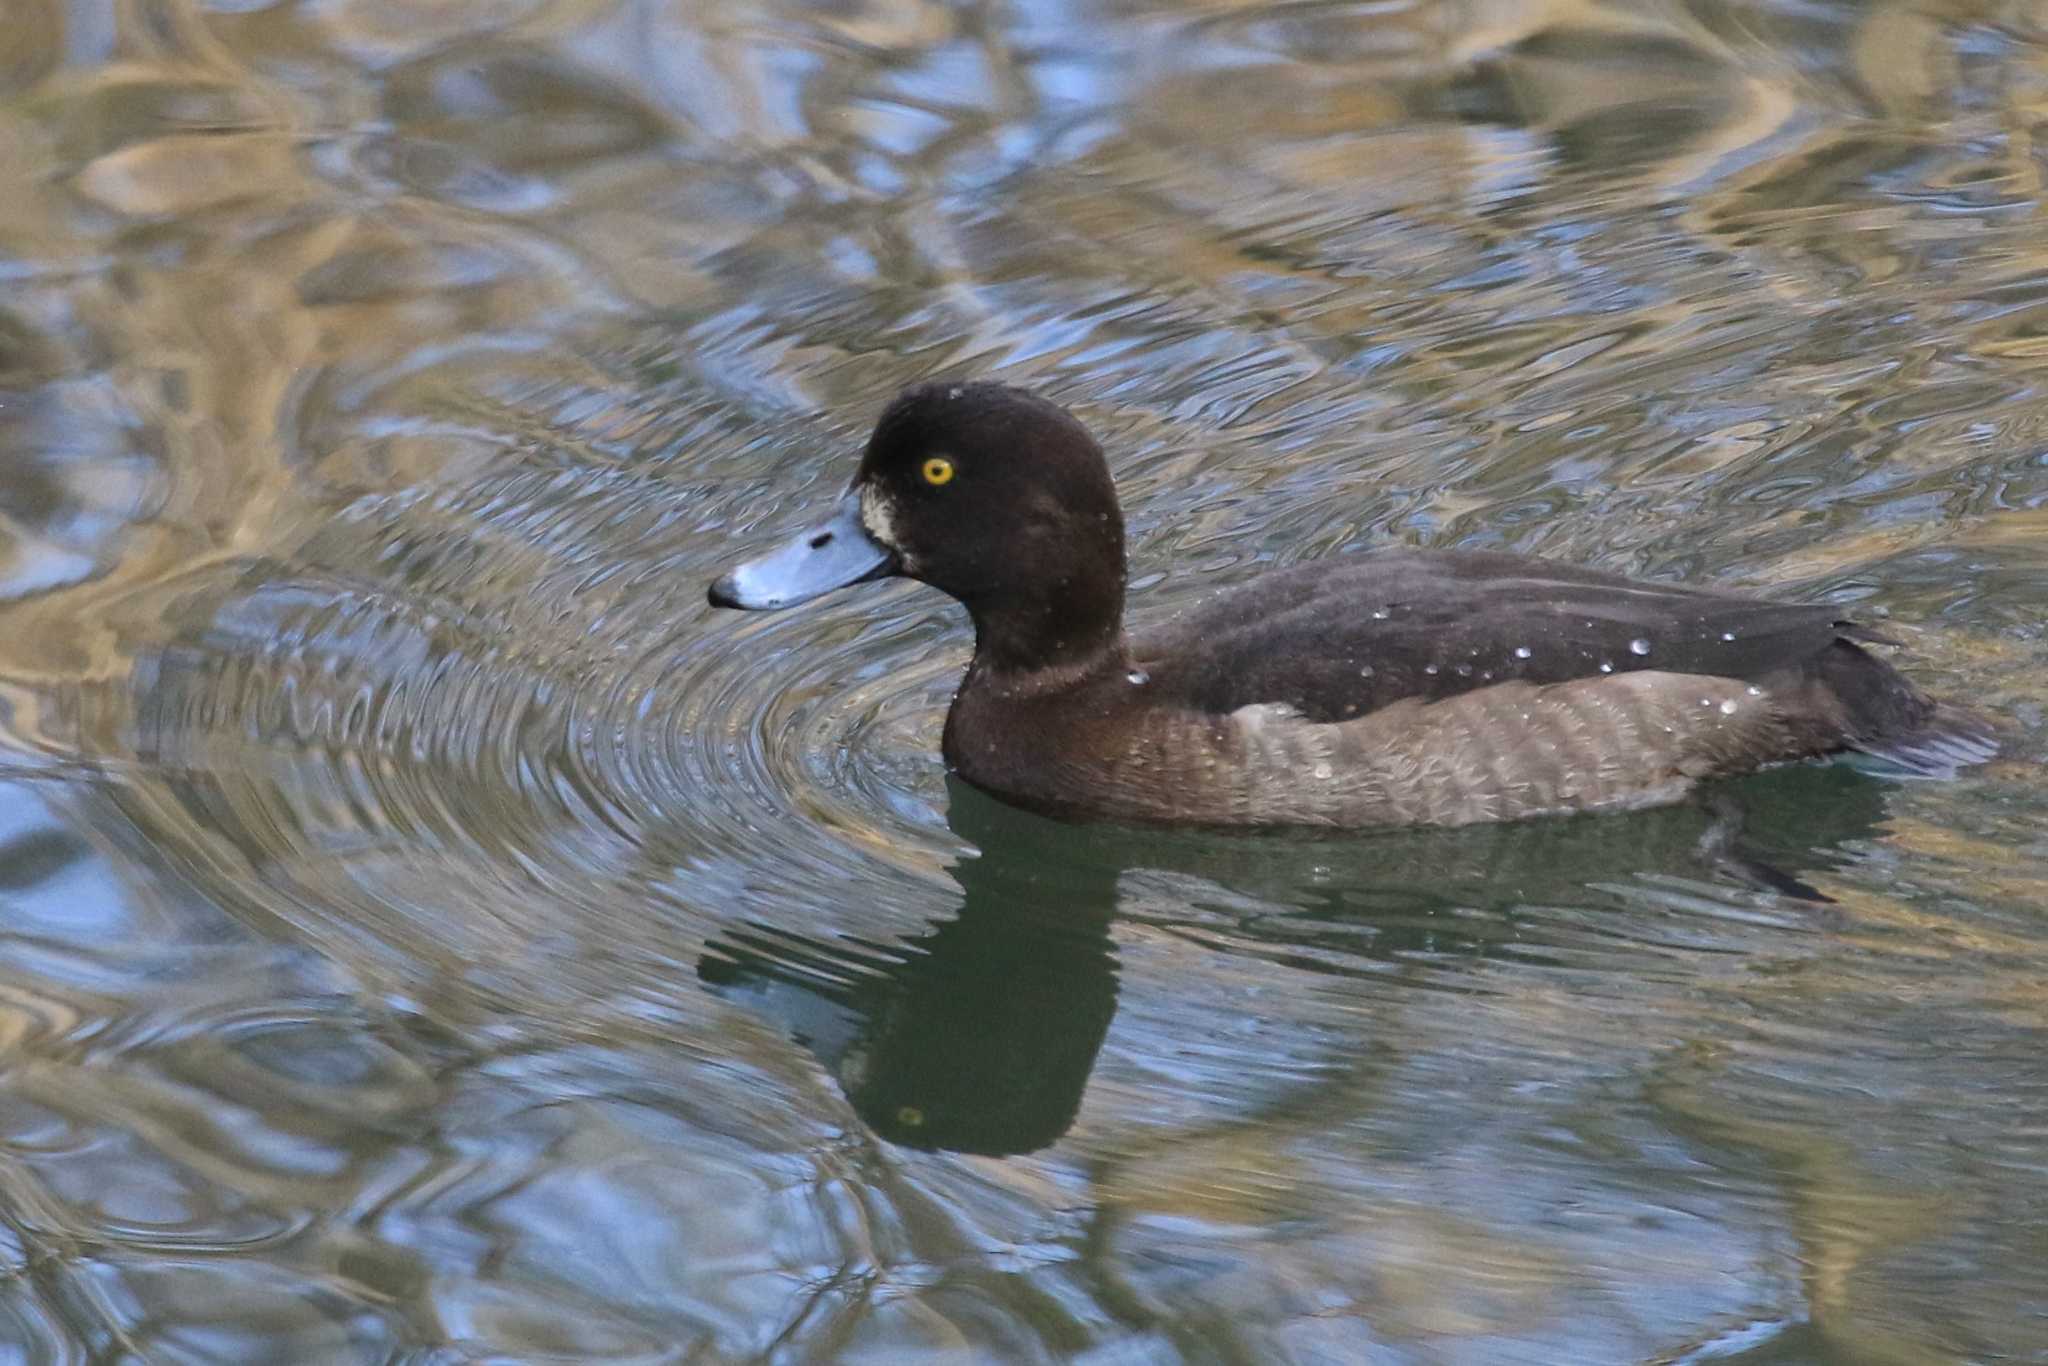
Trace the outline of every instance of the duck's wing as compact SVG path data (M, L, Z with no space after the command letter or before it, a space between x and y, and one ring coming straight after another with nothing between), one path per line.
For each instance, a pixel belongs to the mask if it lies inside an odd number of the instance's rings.
M1784 604L1710 591L1629 580L1622 576L1518 556L1393 550L1342 557L1277 572L1216 596L1134 639L1134 655L1162 695L1209 713L1227 713L1255 703L1284 703L1312 721L1343 721L1408 698L1434 701L1504 682L1554 683L1641 670L1752 680L1805 668L1839 639L1878 639L1828 605Z

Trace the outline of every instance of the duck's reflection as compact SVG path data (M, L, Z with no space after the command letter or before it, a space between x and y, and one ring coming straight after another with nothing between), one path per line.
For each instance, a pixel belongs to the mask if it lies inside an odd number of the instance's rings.
M856 1111L882 1138L913 1147L999 1155L1032 1151L1056 1141L1071 1126L1117 1005L1118 971L1112 932L1124 873L1151 869L1192 876L1283 912L1247 929L1281 948L1318 949L1385 962L1426 958L1437 970L1466 959L1546 959L1545 935L1527 908L1582 906L1597 916L1595 888L1664 875L1737 881L1818 902L1799 874L1839 863L1844 842L1874 834L1883 817L1883 785L1842 767L1801 766L1747 779L1692 805L1631 815L1338 837L1157 832L1061 824L1012 809L954 782L950 826L980 851L954 868L963 896L958 915L911 939L882 945L747 927L712 941L698 966L703 982L776 1018L835 1075ZM1360 976L1359 991L1385 989Z
M742 992L778 1019L833 1072L860 1116L883 1137L911 1146L996 1154L1034 1150L1058 1139L1071 1124L1116 1006L1117 980L1111 928L1122 861L1112 834L1100 827L1067 826L1006 808L963 784L954 783L948 824L981 853L960 861L953 873L964 895L959 914L914 938L885 946L813 939L752 928L713 941L698 967L703 980L726 992Z

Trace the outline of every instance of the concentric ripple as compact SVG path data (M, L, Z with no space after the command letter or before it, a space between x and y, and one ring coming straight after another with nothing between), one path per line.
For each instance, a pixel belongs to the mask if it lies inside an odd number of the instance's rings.
M961 624L933 604L883 589L849 611L725 619L682 648L661 623L593 622L560 617L548 636L480 634L473 613L334 579L269 573L255 586L231 585L187 638L156 653L130 684L79 690L76 730L121 744L169 783L158 817L186 808L197 845L228 843L268 881L297 885L300 906L331 919L337 875L397 912L419 899L392 880L429 876L483 899L509 875L540 882L558 901L548 914L642 900L651 886L693 913L789 914L813 926L844 914L874 929L901 896L882 891L906 873L947 886L939 871L960 846L945 832L938 731L961 662Z

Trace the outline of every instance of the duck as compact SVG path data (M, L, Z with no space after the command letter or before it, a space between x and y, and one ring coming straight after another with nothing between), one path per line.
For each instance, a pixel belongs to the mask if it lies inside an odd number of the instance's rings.
M1174 826L1347 828L1437 826L1640 809L1679 802L1707 782L1781 764L1840 755L1866 756L1899 775L1950 776L1997 753L1995 731L1983 717L1927 694L1872 650L1897 643L1826 604L1782 602L1504 553L1388 547L1343 554L1263 573L1142 630L1126 628L1127 554L1124 521L1107 457L1086 426L1058 403L1006 383L937 381L911 386L887 404L830 518L718 577L707 592L715 608L783 610L853 584L903 576L940 590L967 610L975 647L943 726L943 758L960 779L1008 803L1060 819Z

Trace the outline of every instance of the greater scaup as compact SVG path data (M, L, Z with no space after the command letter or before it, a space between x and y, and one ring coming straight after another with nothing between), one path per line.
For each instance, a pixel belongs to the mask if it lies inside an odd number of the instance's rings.
M1517 555L1389 549L1348 555L1266 574L1133 637L1123 629L1126 570L1123 521L1105 457L1087 430L1059 405L999 383L936 383L909 388L885 409L833 519L717 580L708 595L717 607L784 608L845 585L898 574L930 584L963 603L975 624L975 652L945 724L944 756L965 780L1017 804L1066 817L1213 825L1450 825L1676 801L1702 779L1853 749L1918 773L1946 773L1996 752L1990 728L1965 711L1931 699L1863 646L1885 640L1826 605L1788 604L1667 585Z

